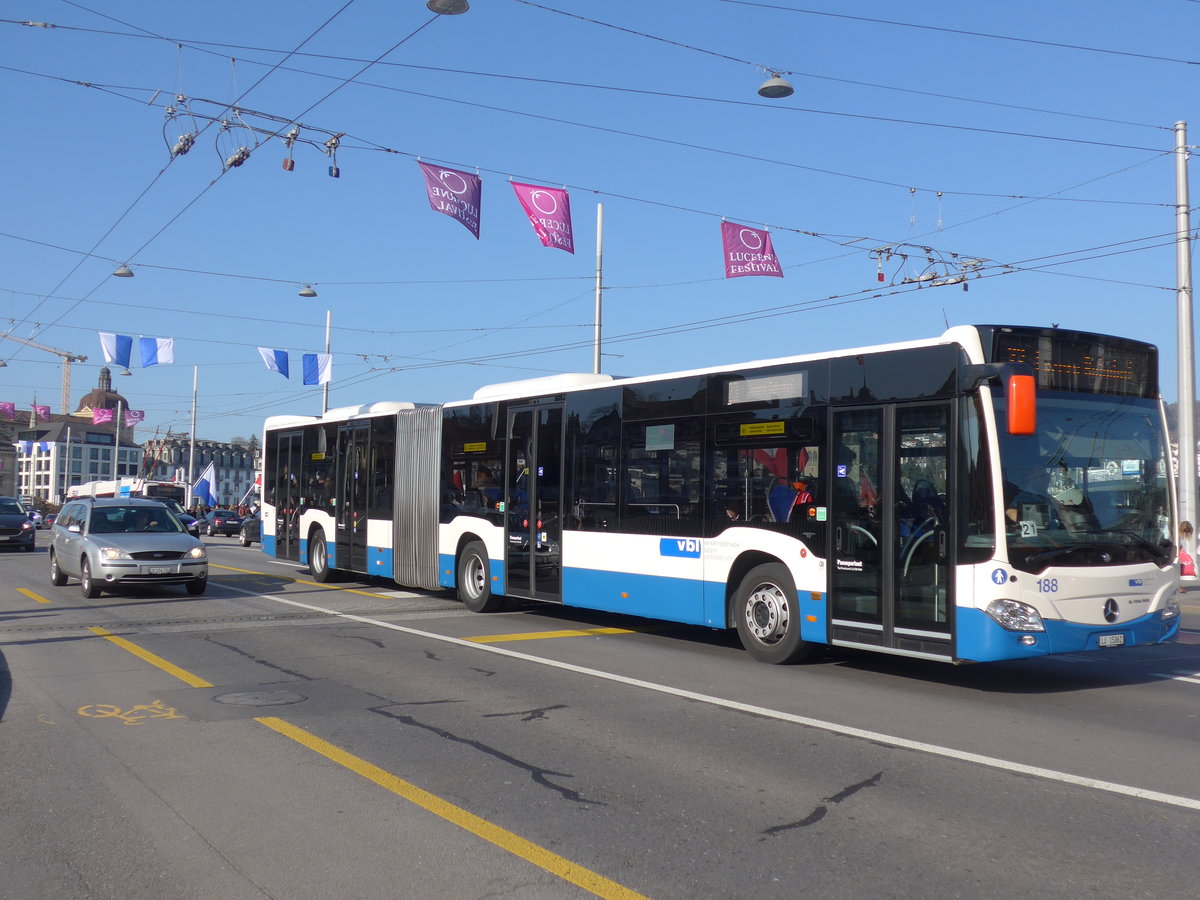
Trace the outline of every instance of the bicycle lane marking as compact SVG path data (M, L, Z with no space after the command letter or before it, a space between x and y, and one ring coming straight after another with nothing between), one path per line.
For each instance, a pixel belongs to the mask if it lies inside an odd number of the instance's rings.
M410 783L278 717L259 717L254 720L419 807L525 861L606 900L649 900L644 895L573 862ZM90 631L193 687L208 688L214 685L128 640L99 627L88 627Z
M1140 788L924 742L749 704L561 661L539 657L496 645L425 631L356 614L342 612L278 596L269 596L222 585L226 590L407 634L502 656L693 701L898 748L979 765L993 769L1194 810L1200 810L1200 799Z

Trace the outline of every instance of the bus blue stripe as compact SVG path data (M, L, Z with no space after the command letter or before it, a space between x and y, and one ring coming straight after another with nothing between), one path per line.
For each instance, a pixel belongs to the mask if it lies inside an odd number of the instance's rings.
M981 662L1040 657L1051 654L1079 652L1099 649L1098 636L1121 633L1125 634L1125 647L1173 641L1178 633L1181 615L1164 621L1159 611L1134 620L1110 626L1085 625L1054 620L1045 621L1046 632L1017 633L1004 629L982 610L960 607L957 611L957 658ZM1031 634L1037 641L1032 647L1019 642L1024 634Z

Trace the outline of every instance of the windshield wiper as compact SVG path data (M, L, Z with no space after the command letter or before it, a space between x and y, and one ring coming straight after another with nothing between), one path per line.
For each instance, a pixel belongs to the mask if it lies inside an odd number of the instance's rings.
M1049 561L1072 553L1078 550L1087 548L1090 545L1073 545L1069 546L1055 548L1031 555L1025 559L1028 564L1037 564L1043 561Z
M1162 548L1133 531L1118 529L1093 529L1086 533L1091 534L1115 534L1127 536L1133 539L1134 545L1149 552L1159 564L1169 561L1170 557Z

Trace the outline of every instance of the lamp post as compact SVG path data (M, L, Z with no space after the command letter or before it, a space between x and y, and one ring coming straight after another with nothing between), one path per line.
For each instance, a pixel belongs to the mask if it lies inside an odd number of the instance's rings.
M1177 426L1179 483L1178 507L1180 520L1196 524L1197 482L1194 410L1195 402L1194 348L1190 248L1190 224L1187 161L1188 157L1186 122L1180 121L1174 125L1176 140L1176 252L1177 274L1177 332L1178 422ZM1187 550L1194 556L1195 549L1189 538Z

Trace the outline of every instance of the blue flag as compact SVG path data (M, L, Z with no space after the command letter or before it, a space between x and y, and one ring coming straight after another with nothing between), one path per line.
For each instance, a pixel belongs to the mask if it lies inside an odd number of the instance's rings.
M328 384L331 380L331 354L319 353L321 354L303 354L303 384L308 385Z
M287 351L283 350L259 347L258 350L268 370L276 372L289 379L289 359Z
M132 336L100 332L99 336L106 363L114 363L124 368L129 369L132 346Z
M159 364L174 364L174 338L152 338L140 337L141 360L143 368Z
M217 505L217 499L212 492L212 487L215 480L215 474L214 463L210 461L201 474L192 489L192 496L197 499L204 505L212 507Z

